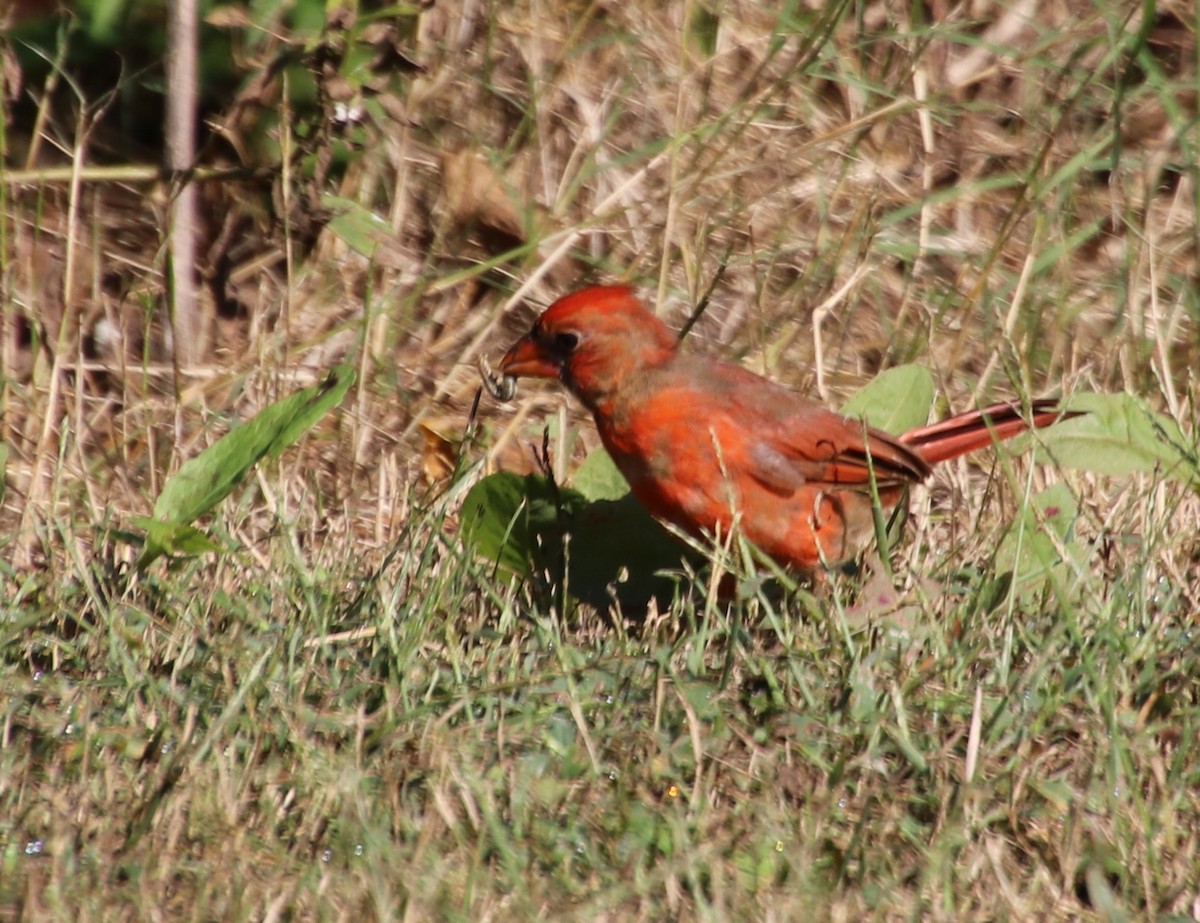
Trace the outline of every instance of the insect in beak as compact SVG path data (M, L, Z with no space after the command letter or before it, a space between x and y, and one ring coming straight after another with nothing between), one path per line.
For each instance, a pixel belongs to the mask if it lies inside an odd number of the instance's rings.
M499 373L492 369L485 354L480 354L476 364L485 390L495 399L502 402L509 402L515 397L517 389L517 378L513 375L505 373Z

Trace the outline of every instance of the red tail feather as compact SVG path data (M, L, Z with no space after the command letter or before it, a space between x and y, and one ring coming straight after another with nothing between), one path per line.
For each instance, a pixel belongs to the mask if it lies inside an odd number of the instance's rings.
M1055 399L1041 399L1031 402L1031 417L1026 417L1022 405L1015 402L1003 402L981 409L967 412L927 426L912 430L900 436L900 441L911 448L930 465L953 458L1013 437L1027 431L1048 426L1060 420L1078 416L1076 412L1062 410Z

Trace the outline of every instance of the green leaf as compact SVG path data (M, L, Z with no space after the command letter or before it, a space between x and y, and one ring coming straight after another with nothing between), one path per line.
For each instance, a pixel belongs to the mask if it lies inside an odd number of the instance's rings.
M605 449L597 449L588 455L575 473L572 480L577 489L589 500L618 500L630 492L629 485Z
M1056 463L1065 467L1117 476L1159 470L1165 475L1193 486L1200 486L1200 465L1194 440L1188 438L1174 419L1150 409L1136 397L1123 393L1113 394L1080 394L1072 397L1068 405L1070 410L1087 411L1084 415L1061 422L1041 433L1040 441Z
M609 608L614 592L623 607L637 608L654 596L670 600L676 581L657 572L679 568L688 550L655 521L630 493L616 500L600 499L591 502L581 491L555 486L545 477L501 472L482 479L466 496L461 513L463 545L477 554L496 562L507 573L520 578L548 574L552 584L564 580L571 595L599 608Z
M334 369L322 383L302 390L267 407L250 420L238 426L200 454L184 463L173 477L168 480L154 507L153 517L163 523L188 524L212 509L238 486L251 468L264 457L277 454L294 443L328 411L341 402L354 380L355 374L351 365L341 365Z
M1067 485L1058 483L1031 498L1030 504L1024 507L997 549L995 566L998 571L1012 572L1014 581L1019 584L1044 575L1063 563L1062 550L1079 563L1086 557L1084 549L1074 541L1074 525L1078 515L1077 504Z
M577 492L562 488L555 492L548 478L531 475L522 476L509 472L500 472L484 478L470 490L464 501L461 514L463 540L467 547L495 562L513 575L526 576L533 572L544 556L544 543L557 529L559 504L567 514L587 501Z
M322 206L334 214L328 223L328 229L351 248L365 258L388 268L405 269L410 262L398 246L395 231L387 221L353 200L327 195L322 197Z
M1089 902L1100 918L1115 923L1124 923L1131 918L1119 901L1108 881L1108 871L1098 863L1090 862L1083 873Z
M689 38L697 50L704 55L711 57L716 53L720 23L719 16L700 4L696 4L693 8L687 31Z
M848 400L841 410L844 415L864 419L872 426L892 434L899 434L927 423L933 402L934 386L931 374L925 367L911 364L885 370Z
M131 522L146 533L143 550L136 565L137 569L142 569L151 562L164 554L183 554L194 555L206 552L225 552L225 548L194 527L184 524L165 522L149 517L134 517Z
M266 408L248 423L255 424L265 415L268 419L261 425L268 435L278 421L280 425L271 437L264 456L276 457L289 447L295 444L324 417L327 412L340 405L356 379L356 373L352 365L346 363L336 366L320 384L302 390Z
M663 575L664 571L679 571L685 558L698 566L701 558L658 523L631 493L616 500L599 500L586 504L569 526L568 565L568 587L572 595L602 609L611 605L610 588L623 607L630 610L641 608L653 597L668 605L676 589L677 579Z

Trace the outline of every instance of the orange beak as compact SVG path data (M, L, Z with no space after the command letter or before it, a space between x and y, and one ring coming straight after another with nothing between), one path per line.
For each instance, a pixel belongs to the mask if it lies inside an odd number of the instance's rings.
M558 378L561 371L561 364L551 356L529 336L525 336L516 342L501 359L498 367L500 372L509 376L520 377Z

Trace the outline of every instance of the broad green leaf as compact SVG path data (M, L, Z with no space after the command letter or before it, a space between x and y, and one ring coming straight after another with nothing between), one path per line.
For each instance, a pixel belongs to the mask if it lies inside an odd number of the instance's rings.
M909 364L886 370L866 385L847 401L841 411L846 416L865 419L871 426L893 434L899 434L927 423L933 402L934 388L931 372L922 366Z
M365 258L388 268L405 269L409 262L397 245L395 232L387 221L353 200L327 195L322 197L322 206L332 212L333 216L328 223L328 229L352 249Z
M184 463L175 475L168 480L154 507L153 518L164 523L188 524L212 509L238 486L251 468L264 457L277 454L294 443L328 411L340 403L356 376L350 365L336 367L320 384L302 390L267 407L250 420L238 426L200 454Z
M198 554L206 552L223 552L225 548L191 525L165 522L148 517L133 517L132 524L146 532L145 545L137 566L140 568L163 554Z
M342 364L333 368L322 382L288 397L267 408L248 423L252 424L265 414L271 414L269 421L277 420L282 424L271 440L264 455L275 457L296 443L324 417L327 412L340 405L356 379L356 372L351 364ZM273 425L272 421L263 425L268 431Z
M607 452L601 448L590 453L580 465L572 479L577 489L589 500L618 500L630 492L629 485Z
M1071 410L1086 411L1083 415L1056 424L1040 433L1040 440L1055 462L1065 467L1117 476L1159 470L1165 475L1192 486L1200 486L1200 464L1194 439L1186 437L1176 421L1145 406L1137 397L1124 393L1112 394L1081 394L1073 396L1068 403Z
M624 607L643 606L654 595L670 600L675 584L669 577L655 576L657 571L677 569L688 550L671 536L628 492L622 498L591 501L580 491L552 485L545 477L501 472L483 479L468 493L461 513L464 546L500 565L505 572L520 577L548 575L555 584L564 580L571 595L602 609L611 605L610 586Z
M1018 585L1043 575L1063 563L1062 550L1075 559L1082 559L1085 553L1083 548L1074 541L1074 525L1078 515L1077 504L1067 485L1059 483L1031 498L1031 504L1025 507L1009 529L996 552L996 570L1012 572L1013 578Z
M589 503L580 511L569 529L568 562L568 586L572 595L598 608L605 608L611 604L610 585L623 606L631 610L643 607L653 597L668 604L676 588L676 580L659 574L663 571L679 571L685 556L696 565L700 559L652 517L631 493L616 500L602 499Z
M530 475L523 476L508 472L501 472L484 478L469 491L461 510L462 534L466 545L514 575L525 576L535 571L546 555L546 540L559 531L559 509L570 516L587 502L578 492L565 488L555 489L546 477Z

